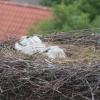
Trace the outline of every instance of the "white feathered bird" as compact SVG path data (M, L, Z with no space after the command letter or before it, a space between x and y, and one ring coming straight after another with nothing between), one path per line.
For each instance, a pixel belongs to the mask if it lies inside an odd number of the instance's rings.
M27 45L26 46L20 45L17 41L15 44L15 48L16 50L21 52L25 54L31 55L36 52L32 47L33 46Z
M56 59L59 58L57 59L62 58L66 58L66 54L65 54L64 50L57 46L49 46L47 49L47 53L46 54L49 58L54 59Z
M36 43L41 44L42 42L38 36L31 36L33 37L29 37L28 40L30 41L31 45L32 43Z
M34 36L27 38L27 36L23 36L19 41L20 42L16 42L15 45L15 49L22 52L23 53L31 55L37 52L43 52L45 49L45 44L43 44L41 40L38 38L40 37Z
M22 53L26 54L31 55L38 52L38 53L42 53L47 54L45 55L49 57L47 58L56 59L61 58L65 58L66 56L65 52L64 51L64 50L57 46L51 46L45 47L47 46L43 43L42 42L39 37L35 36L30 37L28 38L27 36L23 36L19 41L20 42L16 42L15 45L15 49L22 52Z
M28 45L28 40L27 36L22 36L20 40L19 41L20 44L24 46Z

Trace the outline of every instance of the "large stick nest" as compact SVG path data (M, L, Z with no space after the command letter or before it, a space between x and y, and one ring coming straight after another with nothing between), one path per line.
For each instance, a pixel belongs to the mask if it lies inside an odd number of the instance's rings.
M15 54L17 55L11 56L10 57L1 55L0 60L0 100L100 100L100 60L97 60L93 62L89 63L80 62L62 63L52 62L50 61L46 58L43 59L42 56L36 58L23 56L23 54L18 54L20 55ZM7 45L8 41L7 43L3 43L6 45L6 47L12 47L12 42L9 42L10 46L7 46ZM1 45L1 52L4 45ZM15 51L15 52L11 54L13 54L18 53ZM96 42L97 43L99 40Z
M41 62L34 62L27 60L18 60L6 59L0 61L0 99L3 100L100 100L100 65L99 61L97 64L90 65L80 64L70 64L66 66L64 65L50 64Z

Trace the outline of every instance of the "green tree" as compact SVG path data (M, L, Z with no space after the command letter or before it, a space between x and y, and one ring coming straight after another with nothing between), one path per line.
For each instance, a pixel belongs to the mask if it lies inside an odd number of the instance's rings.
M53 6L55 4L61 4L61 2L63 2L67 5L68 4L70 4L74 1L76 0L42 0L41 3L42 5L47 6Z
M89 17L90 22L94 22L92 21L95 20L96 16L99 16L100 14L100 0L83 0L82 5L81 3L80 8L84 13L88 13L89 14L88 18Z
M66 6L66 4L62 3L60 5L56 5L54 8L55 22L56 27L57 25L57 31L59 29L63 31L66 31L76 29L80 29L84 28L89 27L89 25L88 14L84 13L79 9L79 5L80 3L76 1L74 2L72 2L74 3Z
M100 16L100 1L98 0L71 0L46 0L46 2L49 1L49 2L52 1L52 5L53 12L54 14L54 18L53 20L41 22L42 23L38 24L37 30L41 30L43 33L43 31L45 32L49 31L50 33L51 29L53 31L68 31L76 29L81 29L93 27L99 27L100 25L99 26L100 22L99 24ZM55 1L55 4L53 4L54 3Z

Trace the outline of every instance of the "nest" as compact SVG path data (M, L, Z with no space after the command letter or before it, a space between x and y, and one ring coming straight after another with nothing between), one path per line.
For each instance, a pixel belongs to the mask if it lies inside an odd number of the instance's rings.
M44 41L49 41L47 40L54 42L61 43L59 44L63 43L61 44L67 44L82 45L93 45L97 46L100 45L100 35L96 33L89 30L79 30L81 31L78 30L76 31L67 33L63 32L57 33L50 36L48 36L44 37Z
M41 55L37 56L37 54L36 54L32 56L31 57L20 53L15 51L13 47L14 41L10 41L4 43L0 45L1 46L0 51L0 100L100 100L100 60L95 60L90 63L89 62L87 63L79 61L75 62L75 61L68 63L61 61L62 63L54 61L53 62L46 58ZM83 35L81 36L73 37L68 40L73 41L71 40L76 41L80 40L82 42L76 42L84 45L87 45L85 40L89 40L93 41L89 44L96 45L100 46L99 42L99 37L90 35L86 36L87 35ZM63 38L67 38L66 34L62 34L62 40L62 41L66 41L69 39L63 39ZM55 39L56 41L57 42L61 36L57 35ZM69 48L71 49L70 52L73 48ZM71 42L74 43L76 43L75 42Z
M6 59L0 61L0 100L100 100L100 64L99 62L95 64L90 65L82 64L77 64L61 65L53 64L45 62L25 60L18 60Z

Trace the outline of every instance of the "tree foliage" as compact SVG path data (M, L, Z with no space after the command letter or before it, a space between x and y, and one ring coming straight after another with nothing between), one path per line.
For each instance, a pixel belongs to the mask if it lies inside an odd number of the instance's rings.
M91 23L96 18L96 16L100 15L100 0L83 0L82 4L80 5L80 9L85 13L88 13L89 14L89 19ZM82 6L82 5L84 5Z
M42 5L47 6L53 6L55 4L61 4L62 2L67 5L72 3L76 0L42 0L41 3Z
M73 30L76 29L80 29L84 28L89 27L89 23L88 14L84 13L79 9L79 4L78 6L79 2L78 1L78 5L76 1L74 3L67 6L65 5L67 4L62 3L59 5L57 5L55 6L53 12L54 10L55 19L55 23L58 29L56 30L61 29L63 31Z
M45 21L38 25L37 31L38 30L45 31L52 31L50 30L59 31L68 31L76 29L81 29L93 27L100 27L99 23L100 21L100 0L43 0L44 5L51 6L52 6L52 8L54 15L54 19L50 21Z

